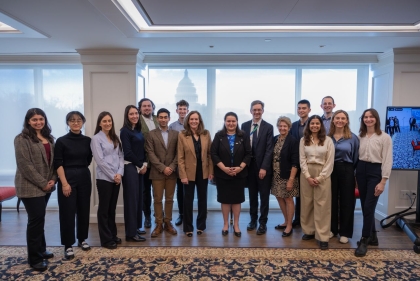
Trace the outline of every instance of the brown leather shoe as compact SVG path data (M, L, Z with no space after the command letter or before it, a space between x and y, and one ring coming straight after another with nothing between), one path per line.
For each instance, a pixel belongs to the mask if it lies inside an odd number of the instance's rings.
M157 223L155 228L151 234L151 237L159 237L157 236L163 232L163 227L161 223Z
M167 222L165 223L164 224L164 230L165 230L169 233L173 235L176 235L177 234L177 230L174 227L171 222Z

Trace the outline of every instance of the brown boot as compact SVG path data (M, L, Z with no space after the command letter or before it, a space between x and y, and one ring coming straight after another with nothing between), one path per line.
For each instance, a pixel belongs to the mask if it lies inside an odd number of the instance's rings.
M163 232L163 228L162 223L157 223L155 228L151 234L151 237L158 237L159 234Z
M173 235L176 235L177 234L177 230L174 227L171 222L167 222L165 223L164 224L164 230L165 230L169 233Z

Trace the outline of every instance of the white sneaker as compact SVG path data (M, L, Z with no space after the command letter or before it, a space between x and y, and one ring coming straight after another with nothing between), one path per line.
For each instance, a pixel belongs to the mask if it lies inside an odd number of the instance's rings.
M330 231L329 237L330 239L334 237L334 234L331 232Z
M344 244L348 243L349 239L347 237L343 236L341 236L339 242L343 244Z

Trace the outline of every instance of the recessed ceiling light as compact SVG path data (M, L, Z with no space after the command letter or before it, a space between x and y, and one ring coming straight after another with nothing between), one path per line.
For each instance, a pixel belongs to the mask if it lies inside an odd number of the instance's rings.
M271 42L271 39L266 39L263 41L267 42Z
M215 46L211 45L208 47L212 48Z

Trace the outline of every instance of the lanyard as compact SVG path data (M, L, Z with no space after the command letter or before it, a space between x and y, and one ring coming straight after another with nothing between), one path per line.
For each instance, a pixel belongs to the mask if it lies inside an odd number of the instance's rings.
M251 135L252 135L256 132L258 128L258 124L256 124L256 127L255 125L253 129L250 134Z

